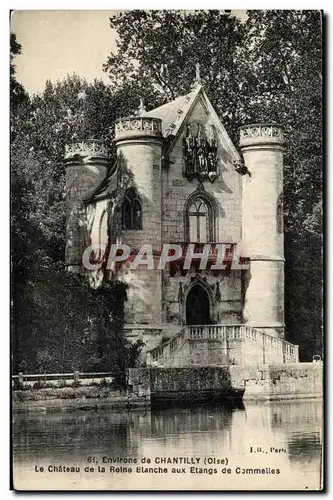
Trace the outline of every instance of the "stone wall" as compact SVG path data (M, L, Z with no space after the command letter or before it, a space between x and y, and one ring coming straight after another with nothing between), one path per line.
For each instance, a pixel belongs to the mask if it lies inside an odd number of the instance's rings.
M166 323L171 323L175 325L181 325L186 324L186 297L192 286L198 283L204 284L209 293L210 305L210 315L213 323L238 324L242 323L242 295L241 272L237 270L233 271L229 274L221 272L218 276L209 270L198 273L192 269L187 272L186 276L182 276L178 271L173 277L168 270L164 271L163 276L163 321ZM180 289L181 287L182 297L180 297Z
M283 184L283 136L281 128L270 125L254 125L241 128L240 146L242 150L244 161L252 176L243 176L243 240L244 250L251 261L251 275L246 292L244 310L244 319L251 326L262 329L266 328L268 334L284 338L284 241L281 217Z
M147 366L179 367L190 366L217 366L228 365L255 366L259 364L268 365L294 364L298 362L298 347L271 336L254 331L243 331L244 326L222 325L218 326L213 325L204 327L191 327L183 328L180 335L176 336L174 340L170 340L149 353L149 357L147 361ZM217 335L215 329L225 330L222 337Z
M127 323L124 328L124 334L128 340L134 342L138 340L142 340L145 345L142 350L140 354L139 361L139 365L145 365L147 352L151 349L153 349L161 344L163 339L163 328L158 326L142 325L135 324L131 325Z
M219 139L218 146L218 153L220 174L214 183L203 182L205 192L213 197L217 206L216 231L215 238L216 242L235 243L241 242L241 176L235 172L231 157ZM185 129L174 145L169 155L170 165L162 170L162 189L163 203L162 236L164 242L185 242L185 206L187 198L196 191L199 184L198 180L190 181L183 177L183 145L182 141L185 134ZM241 271L232 272L228 277L223 271L213 273L207 269L200 273L207 281L208 285L213 290L210 297L211 307L211 320L216 323L240 323L242 311ZM191 270L184 276L178 272L173 277L167 269L163 276L163 315L162 320L164 324L181 325L186 323L186 295L196 274L196 270ZM212 124L211 117L206 110L202 102L198 101L187 121L195 128L198 123L208 128ZM220 289L221 298L216 301L214 295L217 282ZM179 300L179 287L181 283L184 292L183 300Z
M322 363L290 363L292 364L269 365L258 364L251 366L230 366L232 383L236 385L243 384L245 388L244 399L274 399L303 398L318 397L323 396L323 367Z
M207 182L203 183L205 190L214 197L217 203L219 214L217 224L217 241L224 242L241 242L241 176L236 172L230 155L219 141L218 152L220 176L213 183ZM197 179L190 182L182 176L183 166L183 147L182 140L185 134L185 130L176 142L169 156L170 166L162 171L162 191L164 202L163 227L163 240L167 242L183 242L185 230L184 225L184 206L187 199L197 188L198 184ZM186 121L195 127L197 123L208 127L212 124L211 117L205 109L203 104L199 101Z
M63 388L51 388L28 390L21 390L13 391L12 397L13 405L13 411L18 413L35 412L49 412L89 410L108 409L120 410L150 406L150 398L148 393L129 393L126 391L117 391L108 387L103 387L94 386L90 387L79 387L73 388L69 387Z
M142 393L146 387L151 400L153 406L158 402L177 402L181 404L185 402L204 401L212 399L219 399L222 397L231 397L239 391L231 386L230 378L229 367L199 367L167 368L154 368L145 371L141 369L140 371L136 373L130 369L129 382L132 393Z
M118 189L122 192L129 187L136 187L140 198L142 209L142 229L136 230L126 230L119 228L117 232L117 242L128 245L134 252L140 249L142 245L151 245L152 249L158 256L161 250L161 138L144 138L120 141L117 145L117 151L120 174ZM132 270L127 266L123 266L117 277L128 284L128 299L125 304L125 321L129 324L135 323L144 325L161 324L162 300L161 272L156 269L151 271L145 266Z
M245 390L243 399L254 400L265 400L321 397L323 393L323 366L319 363L296 363L287 365L254 365L249 367L232 365L226 366L167 368L153 368L129 369L128 374L129 385L134 393L148 392L152 399L156 398L180 401L193 398L195 400L201 397L209 398L218 394L229 396L235 391Z

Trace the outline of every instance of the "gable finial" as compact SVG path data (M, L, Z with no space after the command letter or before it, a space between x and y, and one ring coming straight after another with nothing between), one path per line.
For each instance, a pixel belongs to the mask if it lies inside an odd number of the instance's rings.
M202 85L200 73L200 64L198 63L196 63L196 74L194 83L193 88L196 88Z
M137 110L136 115L139 116L140 116L147 112L147 111L144 104L144 99L142 98L140 98L140 104Z

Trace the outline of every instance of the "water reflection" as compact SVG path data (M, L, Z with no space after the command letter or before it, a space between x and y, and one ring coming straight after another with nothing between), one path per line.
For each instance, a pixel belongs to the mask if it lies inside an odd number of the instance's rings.
M194 489L198 488L213 489L274 489L278 488L295 489L318 489L320 484L322 409L321 401L312 401L260 403L238 408L209 407L191 408L173 408L150 411L120 412L107 411L25 415L21 414L13 415L13 443L16 486L31 484L35 488L139 489ZM218 475L212 476L190 474L188 469L185 476L155 475L145 476L134 474L80 475L80 481L68 475L61 476L45 474L36 475L33 467L55 463L87 465L87 456L95 456L101 464L102 457L136 458L138 462L144 457L150 457L153 463L155 457L208 457L227 458L232 474L224 476L218 468ZM281 469L281 476L270 474L263 477L234 474L237 466L247 468L256 467Z
M322 443L321 436L323 425L323 412L321 404L308 402L307 404L300 402L296 402L292 405L288 404L272 404L272 418L271 423L272 429L288 426L289 435L288 444L288 452L290 460L296 462L305 462L315 460L320 461L322 450Z

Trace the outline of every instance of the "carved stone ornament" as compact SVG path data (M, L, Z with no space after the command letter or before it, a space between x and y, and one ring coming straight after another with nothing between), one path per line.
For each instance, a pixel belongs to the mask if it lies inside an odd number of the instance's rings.
M178 302L182 303L184 294L183 290L183 286L181 282L179 283L178 294Z
M252 125L244 126L240 128L240 148L244 147L260 145L273 145L279 147L283 145L284 141L284 137L282 128L278 125L272 124L258 124Z
M283 133L281 128L277 126L267 125L269 126L249 126L245 128L245 127L241 129L241 138L243 139L247 138L268 137L277 137L282 139L283 137Z
M144 135L146 134L151 135L155 135L162 136L162 125L160 119L150 117L134 116L135 117L123 118L117 120L115 126L115 136L116 140L134 135Z
M76 155L90 156L94 157L98 157L108 159L108 151L106 147L103 142L98 140L90 139L91 140L77 141L72 143L65 146L65 159L69 160Z
M203 127L201 124L198 124L198 131L195 138L192 132L192 127L188 123L187 128L186 135L183 139L183 145L184 165L183 174L190 182L195 178L201 182L209 180L211 182L215 181L219 174L218 170L217 143L215 136L214 126L211 126L207 136Z

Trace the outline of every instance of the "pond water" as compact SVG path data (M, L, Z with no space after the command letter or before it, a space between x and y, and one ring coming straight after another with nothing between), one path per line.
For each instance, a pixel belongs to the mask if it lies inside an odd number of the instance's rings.
M160 410L124 412L107 411L36 414L13 414L13 475L15 489L77 489L92 490L96 489L129 490L152 489L188 490L199 489L213 490L234 489L284 489L315 490L321 488L322 446L322 403L320 400L250 403L238 408L222 407L171 408Z

